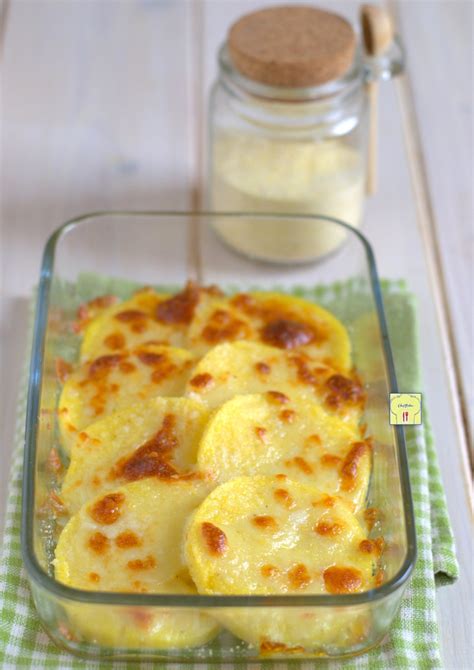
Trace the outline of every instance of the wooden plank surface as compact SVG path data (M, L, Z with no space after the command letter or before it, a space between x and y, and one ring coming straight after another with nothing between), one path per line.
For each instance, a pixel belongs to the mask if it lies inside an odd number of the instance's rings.
M457 0L453 2L400 2L399 17L407 49L407 66L414 94L414 103L423 150L423 160L429 185L429 193L432 205L433 231L437 268L445 284L447 305L451 318L452 338L455 344L455 357L464 399L464 411L471 439L474 408L474 387L471 367L467 362L472 361L474 336L472 314L474 278L473 271L474 249L474 219L472 186L473 174L473 34L474 6L472 2ZM453 36L447 49L438 48L447 34Z
M81 212L104 207L185 208L196 202L194 185L202 185L205 173L204 154L207 92L215 74L215 53L232 19L252 7L273 3L226 0L197 1L77 2L21 0L11 3L3 44L1 180L2 202L2 383L9 391L3 394L0 457L4 465L10 456L20 366L23 358L26 323L26 298L37 278L41 252L46 236L64 220ZM406 278L419 300L425 397L430 408L463 574L455 586L439 590L440 616L445 666L457 670L469 667L470 637L468 628L471 603L468 481L450 382L418 219L396 87L389 83L382 86L380 105L380 189L368 204L364 229L374 246L381 276ZM447 103L454 146L465 152L459 114L466 116L461 73L451 78L449 60L468 62L469 52L465 2L402 2L399 9L410 58L410 74L416 83L415 95L435 212L450 303L456 325L469 313L469 263L463 262L470 223L468 205L471 186L449 143L450 133L436 131L446 123L442 113ZM209 238L206 253L223 272L233 257ZM442 31L452 31L453 52L447 56L437 48ZM460 354L465 357L470 338L457 326L456 340ZM2 519L8 468L0 470L0 515ZM330 4L352 18L357 14L354 3L335 2ZM423 31L423 50L418 50L417 31L425 20L430 28ZM441 102L440 84L453 90L437 108L431 101ZM428 53L433 77L423 78Z

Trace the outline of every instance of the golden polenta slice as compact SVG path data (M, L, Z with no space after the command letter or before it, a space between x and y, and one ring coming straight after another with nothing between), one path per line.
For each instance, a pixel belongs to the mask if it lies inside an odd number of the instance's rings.
M210 486L200 481L164 481L157 478L149 478L116 488L89 501L68 521L61 534L56 548L54 565L56 578L64 584L82 589L93 590L133 592L159 592L159 586L176 577L184 567L181 555L181 544L184 524L189 515L208 494Z
M217 344L239 340L249 340L256 341L288 351L302 351L315 360L322 362L340 372L348 372L351 368L351 348L348 333L342 324L331 313L319 306L306 300L277 293L254 292L238 294L230 298L208 302L196 311L189 330L189 347L201 354Z
M185 557L192 577L200 594L284 595L357 593L374 587L374 571L382 543L368 540L361 526L344 501L321 492L316 488L279 476L256 476L236 478L216 488L204 501L190 519L185 538ZM362 623L359 614L353 619L341 613L336 616L302 608L257 609L218 613L219 619L239 637L266 650L273 645L300 646L310 650L327 642L335 642L346 635L352 636Z
M86 361L106 355L114 354L132 349L143 343L165 344L180 347L184 341L183 328L173 324L163 323L157 319L158 306L167 301L167 295L161 295L150 289L145 289L138 292L126 301L111 305L85 325L80 353L81 361Z
M71 461L64 480L61 495L70 513L74 513L89 499L125 483L151 477L173 482L183 478L200 477L195 471L197 448L208 417L208 412L202 404L188 398L154 398L131 406L91 425L79 435L71 453Z
M242 475L269 474L283 473L292 479L315 485L328 493L341 495L358 510L363 504L366 496L371 466L371 449L368 441L361 441L357 433L336 417L328 414L314 403L295 396L290 397L276 391L265 393L237 396L223 405L211 418L201 439L197 459L199 469L207 471L216 481L223 482Z
M62 443L66 451L69 451L79 432L95 421L99 420L113 412L127 407L136 402L158 396L181 396L194 359L190 353L182 349L165 346L144 344L131 351L104 355L81 365L67 377L61 393L58 408L58 417Z
M193 370L186 388L187 395L203 401L210 408L218 407L237 394L251 393L278 390L292 394L297 393L323 405L326 411L337 414L343 420L354 425L358 424L364 407L365 393L360 381L353 376L345 376L326 365L311 359L302 352L289 352L270 346L254 342L240 341L218 345L205 355Z
M98 609L98 605L81 604L65 605L70 628L85 641L120 649L140 648L171 649L199 646L207 643L219 632L219 625L214 619L194 608L185 610L168 607L158 607L148 608L143 605L126 607L105 606ZM198 593L190 580L177 577L156 587L156 591L162 594L192 595Z
M90 321L86 321L83 330L84 334L81 349L81 360L88 360L102 355L133 348L142 343L164 344L183 348L187 342L189 326L199 305L213 299L222 293L214 287L201 287L193 282L188 282L182 291L173 295L159 294L151 289L142 289L127 301L111 306Z
M137 593L196 593L191 582L182 578L185 571L181 554L182 537L185 521L209 491L203 482L178 481L171 484L158 479L148 479L129 484L92 500L70 519L61 534L56 549L54 565L56 578L66 585L85 590ZM76 604L67 607L73 631L79 630L85 639L115 646L179 647L204 643L216 633L215 621L199 613L180 613L169 609L119 608L100 608Z

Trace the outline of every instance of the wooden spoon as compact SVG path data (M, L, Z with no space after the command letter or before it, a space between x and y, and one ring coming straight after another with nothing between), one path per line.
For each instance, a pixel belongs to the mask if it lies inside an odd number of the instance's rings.
M363 4L360 10L360 20L362 28L364 46L367 54L372 57L379 56L387 50L393 40L393 28L391 19L388 12L383 8L377 5ZM369 81L366 85L370 112L367 175L366 190L370 196L375 192L377 183L377 148L378 126L378 81Z

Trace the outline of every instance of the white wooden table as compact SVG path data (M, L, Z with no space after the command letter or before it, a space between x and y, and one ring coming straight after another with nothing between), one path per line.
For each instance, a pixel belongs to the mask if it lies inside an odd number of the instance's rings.
M14 0L1 4L2 87L1 172L2 403L0 457L0 519L3 513L13 437L16 397L25 350L27 299L38 276L41 251L46 238L61 222L77 214L102 208L187 209L199 202L204 176L205 107L209 86L215 75L215 53L232 19L253 7L271 3L242 0ZM461 564L461 577L456 584L438 592L444 662L448 669L463 670L471 667L472 655L470 629L472 590L470 556L470 474L466 430L473 405L472 386L472 219L472 92L468 77L472 50L472 3L453 0L391 2L408 52L408 77L395 85L382 85L380 119L380 188L369 204L365 230L375 249L381 275L388 277L405 277L418 296L423 347L424 394L430 410ZM356 15L355 3L330 2L353 19Z

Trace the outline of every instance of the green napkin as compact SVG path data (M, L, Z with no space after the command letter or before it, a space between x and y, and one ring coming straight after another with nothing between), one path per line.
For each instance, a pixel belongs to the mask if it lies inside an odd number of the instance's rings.
M398 615L386 640L378 647L365 654L346 661L304 661L276 662L278 669L295 668L302 670L322 669L361 670L417 669L422 670L442 668L436 614L436 585L453 582L459 576L454 543L435 449L425 410L422 425L406 429L406 435L418 541L418 561ZM0 565L0 666L5 670L20 668L54 668L58 670L80 669L85 670L165 667L168 663L91 661L82 660L58 649L50 640L39 623L30 595L27 578L22 567L20 547L21 486L27 377L25 372L19 400L14 454L10 481L2 561ZM422 390L419 360L415 301L402 282L385 281L382 288L400 389L410 392ZM324 292L324 304L339 304L344 297L344 287L339 284L314 291L310 297L320 298ZM205 670L207 664L198 663L184 666L193 670ZM249 663L251 670L268 667L267 663ZM208 667L232 669L232 662ZM301 294L307 291L295 290Z

